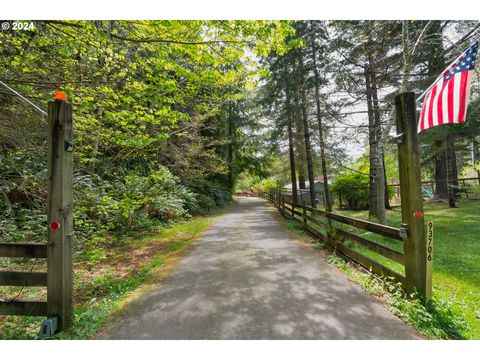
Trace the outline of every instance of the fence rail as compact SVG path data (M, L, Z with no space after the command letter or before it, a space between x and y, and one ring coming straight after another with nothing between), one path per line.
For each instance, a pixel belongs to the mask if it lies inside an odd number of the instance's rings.
M47 286L47 272L26 272L6 271L2 271L0 274L0 286Z
M12 257L35 258L47 258L47 245L41 244L18 244L0 243L0 257Z
M457 178L458 185L454 186L453 185L449 185L456 189L456 192L458 196L464 195L467 199L475 196L479 191L475 192L474 188L480 186L480 170L479 172L479 176L475 177ZM345 190L338 189L336 190L332 190L332 192L337 194L338 198L338 207L342 209L349 206L345 202ZM393 200L398 202L400 200L400 196L399 192L400 184L398 183L391 184L386 184L388 188L394 188L392 196ZM424 185L428 185L432 192L434 192L438 183L443 183L449 180L426 180L421 182L423 186ZM369 190L369 185L359 185L357 186L350 186L349 189L352 190Z
M320 210L307 205L292 203L284 199L279 191L271 191L259 195L266 199L279 209L283 216L297 222L307 231L312 235L334 249L337 254L347 259L357 263L376 274L388 277L393 278L395 282L400 283L405 286L406 280L405 275L399 273L347 245L344 241L352 241L357 245L374 252L401 265L405 264L405 253L350 232L343 229L338 226L334 222L352 226L358 229L362 229L403 243L403 239L399 228L388 226ZM325 234L318 230L318 226L327 233Z
M47 312L47 302L39 301L0 301L0 315L11 315L34 316L46 316Z
M400 233L400 229L363 220L350 217L329 212L303 205L299 204L294 204L295 207L304 207L308 210L314 213L325 217L329 219L349 225L366 230L373 232L377 234L389 237L398 240L402 240Z
M48 237L47 244L12 244L0 243L0 257L17 258L42 258L47 260L47 272L34 272L4 271L0 272L0 286L8 286L29 287L38 286L47 288L47 301L28 301L12 299L0 299L0 315L17 315L44 316L57 319L55 331L67 330L72 320L72 280L73 276L72 257L73 221L72 213L73 203L73 157L72 108L71 104L61 101L48 102L48 130L47 134L48 162L48 213L47 217L49 226L47 230Z
M373 223L313 208L315 204L313 198L310 206L288 203L278 190L262 194L280 210L284 216L292 218L299 223L308 231L318 238L333 247L336 253L360 264L375 273L393 277L397 282L401 283L408 294L412 294L417 291L427 299L432 299L432 258L429 254L431 247L427 244L425 228L423 201L423 193L417 132L417 125L415 96L414 92L404 92L395 96L395 105L399 178L399 195L402 222L400 228L396 228ZM364 234L359 235L355 230L346 231L344 225L365 230L383 236L382 241L366 239ZM397 251L397 241L401 241L402 251ZM292 170L292 184L296 181L294 172ZM339 195L340 205L342 200Z
M44 316L47 316L47 302L39 301L33 301L17 300L13 299L5 300L0 300L0 315ZM31 272L9 271L0 271L0 286L36 287L47 287L47 272ZM47 245L39 244L18 244L0 243L0 257L17 258L47 258Z

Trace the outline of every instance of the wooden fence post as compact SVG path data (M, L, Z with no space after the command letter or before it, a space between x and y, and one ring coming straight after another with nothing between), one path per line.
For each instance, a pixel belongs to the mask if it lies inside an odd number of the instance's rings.
M417 140L416 111L415 95L412 91L395 96L396 120L400 185L402 220L407 229L407 235L404 241L406 289L411 294L415 288L423 295L428 296L431 292L431 279L427 279L427 247L425 233L421 173L420 164L420 158Z
M73 156L72 105L62 101L55 101L48 103L48 225L47 262L48 266L47 285L47 316L50 318L57 317L57 330L62 331L67 329L72 321L72 281L73 276L72 255L73 221L72 211L73 203Z

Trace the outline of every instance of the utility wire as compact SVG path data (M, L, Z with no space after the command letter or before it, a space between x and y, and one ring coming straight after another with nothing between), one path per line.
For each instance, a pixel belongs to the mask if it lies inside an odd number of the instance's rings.
M18 92L10 87L6 84L4 82L0 81L0 85L1 85L11 92L15 95L22 99L25 102L31 106L43 115L46 116L47 116L47 112L46 112L39 107L35 104L26 98Z

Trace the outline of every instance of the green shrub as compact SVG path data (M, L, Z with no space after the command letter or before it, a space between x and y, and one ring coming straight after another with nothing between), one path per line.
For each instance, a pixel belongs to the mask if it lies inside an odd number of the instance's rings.
M37 158L43 156L41 151L33 153L25 150L17 150L4 153L0 157L0 215L0 238L4 242L36 242L45 241L46 235L46 184L47 178L46 165L46 161L37 161Z
M429 301L425 301L419 294L408 296L404 293L398 284L390 284L386 287L390 294L386 301L392 312L412 325L421 333L433 339L464 339L463 334L468 330L469 326L462 316L453 309L452 303L444 299L436 299Z
M76 227L82 236L91 236L94 231L120 231L147 230L161 223L188 218L198 205L194 194L181 185L178 179L170 173L168 169L161 167L145 176L132 172L117 180L113 183L106 181L95 175L77 176L75 184L76 193L75 214Z
M231 195L231 190L225 185L214 179L199 181L198 180L195 184L191 184L191 189L195 192L195 196L197 201L193 213L204 214L210 212L216 208L225 206L229 204L232 200Z
M341 193L342 202L346 202L349 209L358 210L368 209L369 195L368 184L369 186L369 179L367 175L356 173L351 173L336 177L334 182L331 188L332 192L336 193L338 199Z
M267 192L271 190L274 190L280 187L278 183L275 179L271 178L267 178L262 180L256 184L252 186L252 190L256 192Z
M122 241L118 234L154 230L168 223L190 218L193 214L204 214L226 205L231 201L230 189L218 181L200 179L188 188L164 166L158 166L153 170L143 166L112 168L110 164L98 163L96 174L87 174L79 172L74 173L74 201L73 214L75 230L75 247L82 257L93 263L100 261L105 257L104 249L110 240ZM20 150L3 153L0 159L0 214L0 238L5 242L45 242L47 235L47 209L46 200L47 174L45 154Z

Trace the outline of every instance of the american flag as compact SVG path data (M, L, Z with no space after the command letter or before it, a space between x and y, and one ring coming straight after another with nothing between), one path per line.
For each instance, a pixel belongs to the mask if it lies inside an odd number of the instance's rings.
M462 123L465 121L466 113L470 92L470 87L475 65L475 60L478 48L478 40L461 55L440 75L426 94L421 111L417 132L419 133L422 131L438 125L457 123Z

